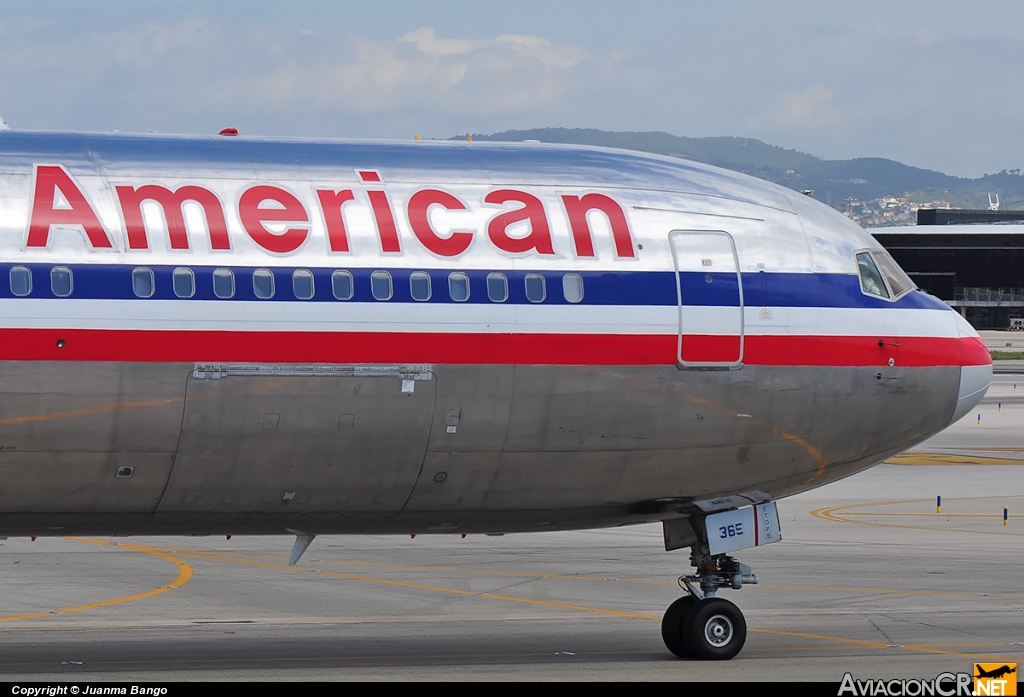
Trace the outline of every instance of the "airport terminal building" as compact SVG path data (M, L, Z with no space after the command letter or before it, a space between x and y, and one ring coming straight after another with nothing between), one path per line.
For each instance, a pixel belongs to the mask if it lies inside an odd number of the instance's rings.
M882 244L919 287L933 294L958 310L977 329L1008 329L1012 318L1024 318L1024 211L977 211L920 209L918 213L918 225L868 229L870 233Z

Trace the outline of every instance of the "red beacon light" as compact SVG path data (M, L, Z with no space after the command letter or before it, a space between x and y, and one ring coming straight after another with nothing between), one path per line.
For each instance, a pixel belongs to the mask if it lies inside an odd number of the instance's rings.
M220 131L218 135L225 136L238 136L239 132L237 128L229 127L230 128L225 128Z

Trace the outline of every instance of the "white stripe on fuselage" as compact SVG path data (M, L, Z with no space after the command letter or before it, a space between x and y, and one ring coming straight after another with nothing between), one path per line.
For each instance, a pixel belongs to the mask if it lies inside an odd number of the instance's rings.
M630 334L676 334L680 312L676 306L459 304L365 303L359 302L313 303L261 301L26 299L0 300L0 328L28 328L265 331L309 331L491 333ZM743 315L747 335L959 337L951 309L746 307ZM685 334L737 334L738 308L689 306L682 309Z

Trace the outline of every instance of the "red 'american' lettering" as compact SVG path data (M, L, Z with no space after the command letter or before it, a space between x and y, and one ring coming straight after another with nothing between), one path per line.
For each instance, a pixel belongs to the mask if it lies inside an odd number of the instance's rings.
M317 194L324 219L328 237L330 250L334 252L350 252L350 247L347 230L343 213L343 209L345 204L354 200L355 196L352 190L344 190L336 192L332 190L317 190Z
M501 250L515 254L522 254L532 251L544 255L555 255L553 247L550 229L543 204L538 198L525 192L505 189L491 192L485 197L485 203L502 204L509 202L515 202L523 204L521 208L498 214L488 223L488 234L493 244ZM508 234L508 227L519 222L529 222L530 233L521 237L513 237Z
M401 252L399 236L387 192L383 190L368 190L367 194L370 201L383 253L397 253ZM356 171L361 181L365 182L378 183L382 181L378 171L363 171Z
M239 200L239 214L243 227L252 239L265 250L283 255L296 251L306 240L309 234L309 220L307 211L299 199L292 194L278 187L259 185L250 188L243 192ZM289 227L280 233L273 232L266 227L267 222L290 223L297 227ZM269 209L262 205L268 201L278 205Z
M32 209L26 246L32 248L48 248L51 225L82 227L90 245L97 249L113 247L108 235L87 198L66 170L60 166L40 166L36 167ZM67 203L67 207L57 207L57 196L58 190Z
M167 227L170 247L175 250L186 250L190 248L183 210L184 204L189 201L197 203L202 207L206 221L211 250L230 250L230 240L222 204L218 197L210 190L197 186L183 186L174 191L154 184L140 187L117 186L116 190L126 228L129 249L149 249L149 242L142 209L144 201L153 201L161 206Z
M151 248L143 207L148 201L159 206L166 224L169 245L172 250L190 250L190 242L184 212L186 203L198 204L203 211L211 250L231 250L231 240L223 202L211 189L196 185L185 185L173 190L158 184L120 185L115 188L129 251ZM113 249L112 241L85 192L63 166L37 165L26 246L30 248L48 248L52 226L79 228L93 249ZM312 221L309 212L298 196L278 186L262 184L247 188L239 195L237 212L244 231L260 248L277 255L296 252L311 237ZM485 194L484 204L507 207L487 221L487 237L496 249L509 254L555 256L553 233L543 201L531 193L514 189L498 189ZM616 259L636 258L629 222L620 203L603 193L560 196L577 258L596 257L591 221L596 214L604 217L610 228ZM424 188L409 195L405 215L413 235L426 250L439 257L454 258L468 251L477 232L473 230L436 230L430 219L431 209L437 207L453 212L470 210L455 194L436 188ZM382 253L401 253L401 241L390 196L378 171L357 169L372 215ZM351 244L345 218L346 205L361 200L357 189L315 189L316 198L325 227L329 252L351 253Z
M466 206L455 196L446 192L434 189L426 189L417 192L410 197L408 205L408 214L411 228L418 239L429 251L440 256L455 257L465 252L473 241L473 231L453 231L446 237L441 237L432 227L429 218L430 207L436 205L449 210L466 210Z
M624 212L617 202L604 194L592 193L581 197L566 195L561 197L569 219L574 245L578 257L595 257L593 239L588 219L588 213L593 210L599 211L606 216L610 224L617 258L635 258L632 239Z

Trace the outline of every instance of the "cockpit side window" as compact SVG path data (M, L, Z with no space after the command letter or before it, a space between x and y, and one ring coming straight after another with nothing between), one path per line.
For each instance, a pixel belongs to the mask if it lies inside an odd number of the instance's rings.
M912 280L907 275L896 263L888 253L883 251L875 251L873 255L892 292L894 297L899 297L910 290L916 287Z
M889 298L890 296L882 276L874 260L870 254L866 252L856 254L862 291L868 294L883 298Z

